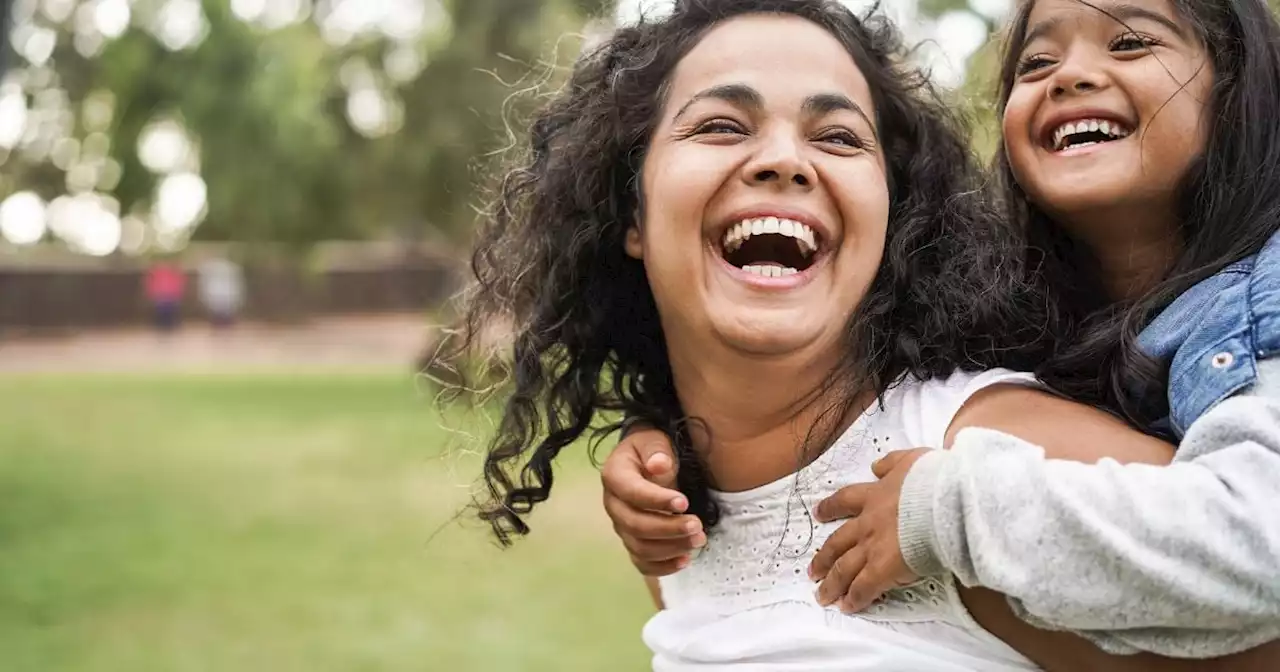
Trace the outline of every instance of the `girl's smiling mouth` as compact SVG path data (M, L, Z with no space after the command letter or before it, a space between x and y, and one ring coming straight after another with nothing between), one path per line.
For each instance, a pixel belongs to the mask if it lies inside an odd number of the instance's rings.
M1131 131L1124 123L1107 119L1089 118L1063 123L1053 128L1048 146L1051 151L1057 153L1123 139L1131 134Z
M1078 108L1073 110L1062 110L1052 115L1041 124L1038 132L1040 144L1045 150L1053 154L1076 154L1088 148L1123 140L1134 133L1136 124L1111 111L1102 108L1082 109Z

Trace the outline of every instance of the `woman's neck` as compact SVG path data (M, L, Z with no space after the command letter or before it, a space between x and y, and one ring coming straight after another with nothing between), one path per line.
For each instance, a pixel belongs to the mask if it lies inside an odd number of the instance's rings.
M804 360L803 356L764 360L734 356L683 358L671 353L676 391L686 415L696 421L689 427L694 448L703 461L714 489L733 492L750 489L785 477L819 456L829 442L825 440L850 422L839 395L847 391L828 388L827 375L833 364ZM860 412L865 404L854 404L853 408ZM818 441L809 446L810 436ZM733 362L716 360L738 359Z

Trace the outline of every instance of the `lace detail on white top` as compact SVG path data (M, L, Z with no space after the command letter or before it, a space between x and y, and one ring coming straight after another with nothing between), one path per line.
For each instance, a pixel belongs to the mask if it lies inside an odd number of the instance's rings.
M868 476L876 453L861 449L866 435L866 414L826 452L795 475L744 493L711 493L720 509L720 523L710 531L708 542L688 568L662 581L664 602L676 608L686 597L697 599L701 606L726 614L796 597L797 588L812 593L813 587L807 576L808 561L838 525L817 523L812 516L812 507L823 497L866 472Z
M893 432L877 431L881 412L877 408L862 416L829 450L794 476L742 493L713 493L721 514L720 523L712 530L706 545L687 569L662 581L664 601L674 608L684 599L696 596L700 606L724 615L782 601L800 599L810 602L816 586L807 577L809 561L840 523L820 524L811 516L816 503L848 483L874 480L870 465L889 450L902 447ZM944 578L930 578L912 586L890 591L863 614L872 620L953 620L955 610L947 608L954 590Z
M889 451L918 447L941 447L943 433L964 400L982 387L1001 382L1030 383L1031 377L1006 371L956 375L946 380L926 382L908 381L887 392L883 403L868 410L822 455L792 476L740 493L711 493L722 513L705 546L686 569L660 580L665 610L646 627L646 640L655 650L655 662L690 656L704 645L715 650L704 660L733 661L732 646L707 644L689 628L714 628L736 617L760 624L761 610L790 604L806 613L826 614L827 632L835 637L856 637L860 647L893 647L851 632L840 623L880 624L909 638L994 661L1003 661L1017 669L1035 669L1023 658L977 625L964 607L951 577L927 578L911 586L893 590L858 615L844 616L834 606L824 610L815 600L816 584L808 578L808 566L814 554L844 521L820 524L811 516L815 504L848 484L875 480L870 465ZM765 646L773 640L761 636L755 647ZM751 639L750 633L738 631L745 644Z

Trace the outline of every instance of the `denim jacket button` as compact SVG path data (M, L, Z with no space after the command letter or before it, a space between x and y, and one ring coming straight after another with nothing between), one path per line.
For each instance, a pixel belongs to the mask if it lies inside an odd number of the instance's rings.
M1214 355L1211 360L1211 366L1216 369L1223 369L1232 365L1234 361L1234 356L1229 352L1221 352Z

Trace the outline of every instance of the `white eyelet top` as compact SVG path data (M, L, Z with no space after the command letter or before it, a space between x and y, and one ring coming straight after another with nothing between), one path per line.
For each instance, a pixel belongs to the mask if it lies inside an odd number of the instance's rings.
M874 480L870 464L889 451L921 447L941 448L950 422L965 400L982 388L999 383L1035 384L1032 376L999 369L979 374L957 373L945 379L923 382L908 378L886 394L883 406L873 404L821 457L791 476L742 493L711 493L720 507L721 519L689 567L660 581L665 607L646 624L642 637L653 652L654 672L681 670L895 672L1002 672L1040 669L979 626L964 608L951 577L926 579L912 586L892 591L863 613L846 616L835 607L823 608L815 600L816 585L806 575L811 558L841 523L817 524L810 513L817 502L848 484Z

